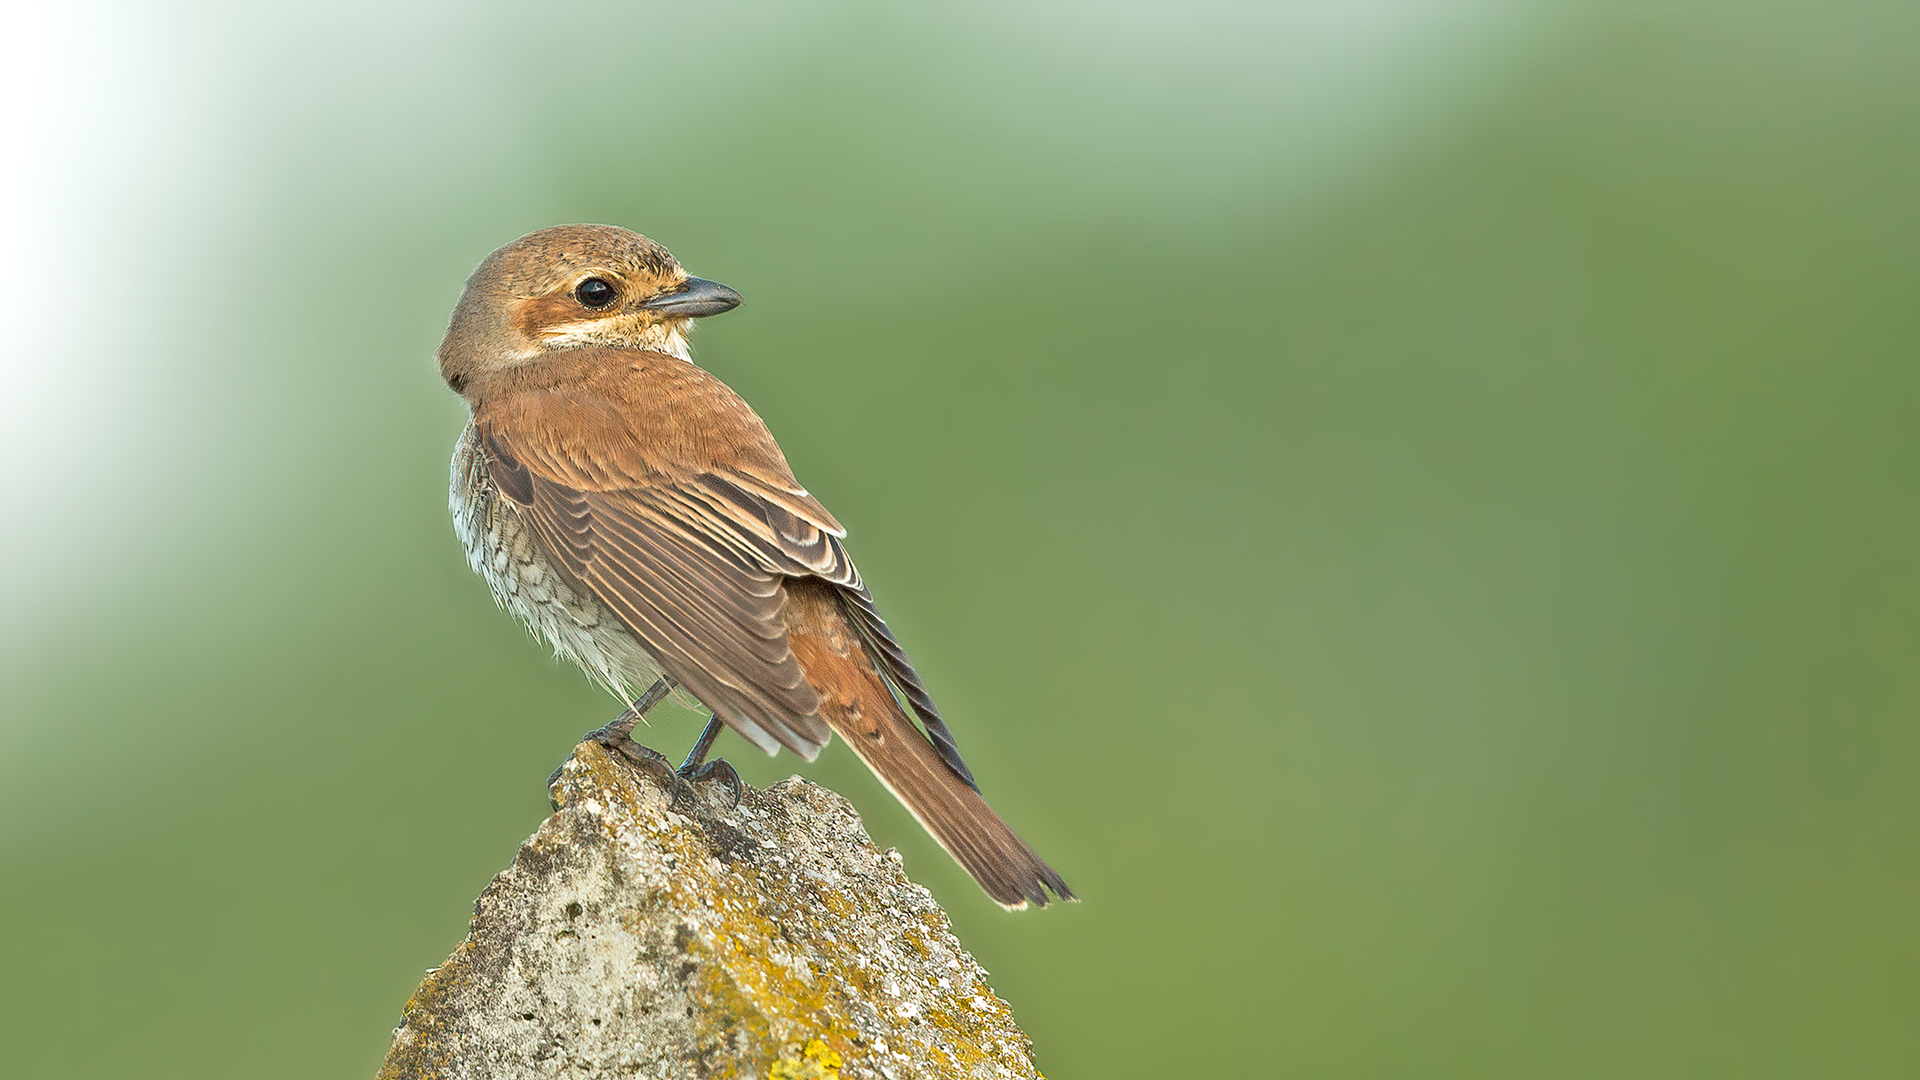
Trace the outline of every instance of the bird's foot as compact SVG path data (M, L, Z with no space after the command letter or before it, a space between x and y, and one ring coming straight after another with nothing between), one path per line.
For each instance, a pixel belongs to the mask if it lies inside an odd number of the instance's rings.
M638 769L654 778L669 797L670 809L676 812L683 812L695 805L698 795L689 779L676 769L668 758L658 751L638 743L626 736L615 741L603 744Z
M706 756L724 726L717 716L711 718L684 762L677 770L664 755L633 740L630 734L650 708L669 693L675 684L663 675L636 701L610 723L583 736L582 741L595 743L608 749L655 779L670 796L670 809L680 812L693 808L700 797L694 785L717 781L725 786L728 798L727 810L737 806L744 794L744 786L736 770L723 759L706 760ZM548 785L551 790L564 768L564 763L549 776Z
M603 729L588 733L582 740L603 746L615 756L651 777L669 795L672 807L678 811L695 799L695 790L687 777L677 770L664 754L635 741L626 733ZM565 767L564 763L549 776L548 784L550 789L557 781Z
M692 783L719 781L725 785L729 793L728 811L737 806L742 798L744 785L735 769L723 759L705 760L724 726L716 715L712 715L677 772L680 777Z
M716 782L725 786L728 799L725 809L730 810L739 805L744 793L744 785L736 770L723 758L717 758L691 767L684 766L676 773L684 781L696 784Z
M724 786L727 798L726 809L730 810L740 802L745 788L735 769L723 759L700 762L690 761L676 769L664 754L633 740L629 734L616 732L603 739L594 739L643 772L654 778L669 796L669 809L677 813L687 813L707 802L697 786L716 782Z
M657 753L631 741L631 731L643 720L650 709L670 693L677 684L671 678L662 675L647 690L609 723L582 736L581 742L592 742L610 749L625 752L622 748L630 746L659 757ZM548 778L549 790L558 779L564 767L564 761Z

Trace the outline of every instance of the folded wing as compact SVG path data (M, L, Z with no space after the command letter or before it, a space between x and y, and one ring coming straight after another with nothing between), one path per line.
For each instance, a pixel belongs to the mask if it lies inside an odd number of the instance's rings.
M610 608L668 673L737 731L769 752L782 745L811 760L831 737L818 698L787 643L785 581L803 576L828 582L888 684L905 701L943 761L971 788L975 782L930 696L879 611L841 543L846 531L792 476L782 454L753 411L710 375L678 359L626 353L617 382L600 378L612 365L584 350L577 376L494 396L476 418L497 487L522 506L555 567ZM643 437L649 426L693 435L683 442ZM671 382L648 392L649 378Z

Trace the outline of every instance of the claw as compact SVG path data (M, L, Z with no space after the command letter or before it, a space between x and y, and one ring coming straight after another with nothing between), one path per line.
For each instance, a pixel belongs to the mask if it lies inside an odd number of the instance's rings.
M686 780L695 783L719 782L725 785L729 794L727 809L731 810L739 805L744 793L744 785L736 770L722 757L700 765L690 770L683 768L679 774Z
M672 692L677 684L670 676L662 675L638 698L609 723L582 736L580 741L591 742L626 754L625 746L639 746L631 741L630 734L634 727L643 720L650 709ZM550 774L547 783L549 790L557 782L564 768L564 762Z
M697 796L692 786L662 753L626 738L611 748L642 771L653 775L670 797L670 809L678 812L692 806Z
M727 786L730 809L737 806L744 795L744 785L735 769L723 759L704 760L724 725L716 716L711 717L683 764L677 769L659 752L634 741L630 733L651 708L670 693L676 684L670 677L663 675L637 700L610 723L583 736L582 741L594 742L614 752L643 771L653 775L670 796L670 810L681 812L695 806L698 796L693 784L717 781ZM548 777L549 790L557 782L565 763Z

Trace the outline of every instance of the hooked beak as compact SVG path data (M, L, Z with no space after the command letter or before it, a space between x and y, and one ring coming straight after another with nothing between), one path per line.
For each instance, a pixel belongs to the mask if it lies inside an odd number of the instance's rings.
M655 297L641 303L639 307L677 317L696 318L720 314L737 306L743 299L737 291L719 283L695 277L689 277L680 291Z

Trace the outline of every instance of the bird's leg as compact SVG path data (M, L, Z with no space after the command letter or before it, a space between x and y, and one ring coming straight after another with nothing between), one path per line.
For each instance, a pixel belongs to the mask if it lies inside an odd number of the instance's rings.
M706 761L706 756L725 725L713 714L677 772L680 777L693 782L718 780L729 787L732 804L737 805L743 795L743 784L735 769L723 758Z
M583 736L581 741L591 741L614 751L635 764L657 774L671 787L682 783L665 756L632 740L631 732L653 707L670 694L677 684L671 676L662 674L645 692L611 722ZM558 779L561 769L556 768L547 781L549 788Z
M644 693L612 721L600 728L583 736L582 741L592 741L614 749L621 743L629 741L632 729L643 720L650 709L672 692L678 683L670 676L662 673Z
M709 720L678 770L683 775L689 775L702 768L707 754L724 726L715 714Z

